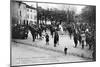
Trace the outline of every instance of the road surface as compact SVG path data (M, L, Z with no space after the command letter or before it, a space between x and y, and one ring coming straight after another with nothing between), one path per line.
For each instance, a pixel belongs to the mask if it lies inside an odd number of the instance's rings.
M13 42L10 43L12 44L11 47L12 47L11 50L11 58L12 56L11 60L11 64L12 66L21 65L29 65L38 64L53 63L70 62L74 62L83 61L88 61L85 59L80 57L69 55L65 55L62 53L52 51L43 49L42 48L34 47L26 45Z

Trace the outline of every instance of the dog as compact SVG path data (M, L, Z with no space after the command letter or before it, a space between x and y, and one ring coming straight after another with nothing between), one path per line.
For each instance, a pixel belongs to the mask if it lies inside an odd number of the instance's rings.
M68 48L65 47L64 49L64 53L66 56Z

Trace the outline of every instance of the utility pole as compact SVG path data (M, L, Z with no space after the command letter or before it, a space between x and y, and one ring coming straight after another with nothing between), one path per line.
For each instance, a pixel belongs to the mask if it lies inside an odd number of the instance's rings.
M37 25L39 28L39 19L38 12L39 14L38 7L38 2L36 2L36 6L37 14Z

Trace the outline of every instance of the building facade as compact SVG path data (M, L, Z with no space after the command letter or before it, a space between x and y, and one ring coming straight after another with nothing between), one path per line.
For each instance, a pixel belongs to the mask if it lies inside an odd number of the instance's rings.
M37 20L37 12L36 8L32 7L34 6L28 6L28 4L26 8L27 10L27 20L29 24L36 24Z
M37 13L36 8L33 7L26 4L27 3L16 1L11 1L11 23L15 25L17 24L21 24L21 25L25 24L29 24L32 23L32 24L36 23L37 19Z

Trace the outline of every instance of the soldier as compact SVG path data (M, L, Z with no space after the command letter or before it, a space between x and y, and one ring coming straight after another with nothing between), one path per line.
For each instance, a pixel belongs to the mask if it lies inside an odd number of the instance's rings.
M38 30L38 32L41 40L42 36L42 30L40 26Z
M77 30L78 30L78 39L80 46L82 42L81 31L79 26Z
M93 44L93 40L94 42L93 38L94 39L90 34L87 34L86 40L86 44L90 45L89 46L89 50L90 50Z
M54 28L50 27L50 32L53 39L53 29Z
M75 44L75 47L77 47L78 41L78 34L77 29L73 29L73 37L74 35L73 39Z
M57 43L59 46L59 36L57 31Z
M54 46L55 48L58 41L59 37L59 36L57 32L55 32L54 39Z
M32 23L30 26L29 24L29 29L32 35L33 41L35 41L35 32L36 32L34 28L34 25Z
M35 40L37 38L38 40L39 28L37 27L35 27L35 32L36 30L35 35Z
M78 41L77 37L78 39L77 34L78 33L74 33L74 39L75 47L77 47Z
M85 38L85 34L82 30L81 38L82 36L82 49L84 49L84 44L86 37Z
M70 27L67 28L67 29L69 33L70 39L71 39L72 32L72 28Z
M80 46L81 44L82 38L80 32L78 30L77 37L77 41L78 39Z

